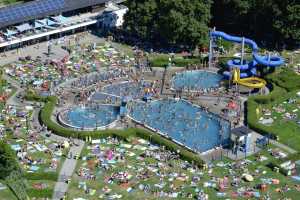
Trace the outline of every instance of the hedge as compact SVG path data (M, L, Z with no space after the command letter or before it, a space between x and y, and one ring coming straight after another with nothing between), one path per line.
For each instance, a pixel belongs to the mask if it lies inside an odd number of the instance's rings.
M270 81L274 83L280 87L283 88L289 92L297 90L300 88L300 80L299 75L298 75L292 70L288 68L284 68L274 73L268 75L266 78Z
M249 127L254 130L262 134L263 135L269 135L272 139L276 139L277 135L273 132L269 130L270 128L262 124L258 123L258 119L256 113L256 109L260 106L258 105L265 104L263 105L271 104L276 102L280 102L284 101L294 95L294 92L287 93L286 91L281 88L277 86L274 87L279 89L278 90L276 89L266 96L261 96L261 95L253 97L248 98L248 101L246 102L247 114L247 122ZM279 92L281 91L282 93Z
M41 189L41 190L30 188L32 189L27 189L26 192L27 190L27 195L32 198L34 197L37 198L52 198L52 197L54 190L52 189Z
M258 95L254 97L251 97L247 100L254 100L256 103L261 104L269 104L275 101L279 101L284 100L285 96L287 93L288 92L284 89L274 84L271 84L272 91L267 95Z
M110 137L115 137L119 138L123 140L127 140L131 137L138 137L143 138L159 145L163 145L168 149L175 152L179 150L179 154L181 158L188 161L193 162L197 165L202 167L204 163L199 157L198 155L175 143L166 138L159 135L143 129L135 128L129 128L125 130L116 130L112 129L108 130L82 131L73 130L68 128L63 127L56 123L51 119L53 111L57 102L57 98L52 96L47 98L44 106L40 113L40 121L50 130L54 133L61 136L66 137L71 137L85 140L88 136L94 139Z
M47 97L43 97L38 95L32 90L27 89L29 90L26 91L26 95L24 96L25 100L29 101L33 101L44 102L47 100Z
M270 128L259 123L256 114L256 108L258 108L260 104L265 104L263 105L272 104L278 102L282 102L286 100L295 95L296 89L294 88L300 87L300 81L299 76L289 69L284 69L279 72L275 72L271 74L269 74L266 78L268 82L272 82L270 86L272 90L268 95L261 95L249 97L247 103L247 122L249 127L254 130L264 135L268 135L274 139L277 137L275 133L270 131Z
M25 173L24 176L26 179L31 180L46 180L57 181L58 179L58 173L56 172L38 172L34 173Z

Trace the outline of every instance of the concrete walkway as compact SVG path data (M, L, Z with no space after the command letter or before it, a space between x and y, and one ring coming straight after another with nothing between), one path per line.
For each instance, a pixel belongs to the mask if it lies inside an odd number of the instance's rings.
M72 177L73 174L75 170L77 162L78 161L70 157L68 157L64 162L60 171L58 181L55 186L54 190L53 199L58 200L59 200L64 197L64 196L67 192L68 188L68 185L65 180ZM53 141L61 143L67 140L68 142L69 138L65 138L57 135L51 134L47 134L50 132L45 131L41 131L42 127L40 123L38 118L39 116L40 109L41 108L37 107L33 110L32 118L30 121L30 127L44 137ZM23 107L30 104L30 102L20 102L20 101L16 96L25 90L21 88L17 82L8 76L4 75L4 79L8 81L11 85L17 89L17 90L14 95L11 96L7 101L7 105L11 105L19 107ZM80 155L81 152L84 146L84 142L80 140L73 140L75 145L71 146L68 155L72 155L72 157L76 155Z
M1 76L16 89L16 92L11 96L10 97L6 102L7 105L9 105L22 106L21 102L17 99L17 95L24 91L17 82L10 77L5 74Z
M68 157L65 161L63 165L59 174L58 182L56 184L54 190L53 199L55 200L59 200L64 197L65 194L67 193L68 187L69 186L66 180L71 179L72 176L75 170L77 164L77 160L74 159L74 156L79 155L80 155L81 152L84 146L84 142L80 140L76 140L75 143L77 145L73 145L70 149Z

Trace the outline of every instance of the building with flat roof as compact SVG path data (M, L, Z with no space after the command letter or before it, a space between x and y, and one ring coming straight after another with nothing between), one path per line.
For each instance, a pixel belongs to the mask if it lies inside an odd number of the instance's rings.
M65 34L72 34L76 31L86 30L90 26L95 26L99 28L103 26L102 14L113 7L114 9L112 13L114 17L117 12L117 17L110 21L108 27L114 27L121 26L123 22L123 17L128 9L124 6L117 4L124 1L102 0L36 0L25 3L22 3L0 8L0 51L4 51L13 48L17 48L27 44L36 43L43 40L49 40L53 38L61 37Z

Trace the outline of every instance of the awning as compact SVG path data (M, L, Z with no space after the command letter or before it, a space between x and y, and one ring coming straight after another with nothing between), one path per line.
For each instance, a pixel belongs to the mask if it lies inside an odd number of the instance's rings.
M57 23L49 19L41 19L43 20L39 20L35 21L45 26L49 26L57 24Z
M63 24L68 21L69 21L69 18L65 17L61 15L53 17L51 17L52 19L59 23Z
M23 32L28 30L32 30L30 29L34 28L27 23L23 24L22 24L18 26L16 26L16 28L18 31L19 32Z
M17 34L17 32L12 30L7 29L7 32L3 34L7 37L9 37L13 35Z
M45 26L45 25L39 22L35 21L34 24L34 28L41 28Z
M36 20L36 22L46 26L47 24L47 19L44 19L40 20Z
M49 19L47 19L47 25L50 26L57 24L56 22Z

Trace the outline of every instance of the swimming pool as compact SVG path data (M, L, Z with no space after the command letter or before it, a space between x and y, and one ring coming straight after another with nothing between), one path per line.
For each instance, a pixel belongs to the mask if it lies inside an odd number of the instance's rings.
M119 107L110 105L98 105L94 107L79 107L73 108L69 110L64 111L59 114L59 121L65 125L71 127L81 129L89 130L97 128L102 129L112 125L112 123L116 121L118 119L119 111Z
M125 97L126 96L135 99L137 98L141 98L144 94L144 90L146 87L150 87L151 83L146 81L133 82L129 82L125 81L127 82L123 82L110 85L104 87L102 91L102 92L113 95L121 97Z
M197 91L202 89L213 88L219 87L220 83L223 78L222 76L216 73L200 70L196 70L192 71L187 71L179 73L178 73L172 78L171 83L173 89L178 90L187 90L189 89L193 91Z
M174 140L198 152L204 152L222 144L226 144L229 142L230 130L230 123L221 119L216 115L206 112L199 107L188 102L181 100L168 99L164 100L153 101L149 103L139 102L132 102L129 108L129 116L135 120L152 128L168 136Z

